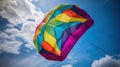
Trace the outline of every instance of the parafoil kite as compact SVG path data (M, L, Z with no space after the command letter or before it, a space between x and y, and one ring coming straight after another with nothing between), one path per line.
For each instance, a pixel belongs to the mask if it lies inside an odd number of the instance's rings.
M68 54L80 37L84 34L87 29L93 25L93 21L89 15L83 10L77 6L75 5L63 5L63 4L58 6L48 13L41 23L37 26L34 37L34 41L33 39L36 48L39 53L44 57L49 60L53 60L60 61L64 60Z

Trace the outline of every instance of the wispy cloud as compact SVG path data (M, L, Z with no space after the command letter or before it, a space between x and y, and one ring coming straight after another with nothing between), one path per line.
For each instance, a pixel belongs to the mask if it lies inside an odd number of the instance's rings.
M19 63L14 64L13 66L20 67L48 67L56 62L52 61L46 60L44 58L40 56L35 54L36 55L32 55L27 57L22 60L19 60ZM13 63L15 63L14 61ZM18 61L18 60L17 59L17 61Z
M65 64L67 65L63 65L60 67L72 67L72 65L70 64Z

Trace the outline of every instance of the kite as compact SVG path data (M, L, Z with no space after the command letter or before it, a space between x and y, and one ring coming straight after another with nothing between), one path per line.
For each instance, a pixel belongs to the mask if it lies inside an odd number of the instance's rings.
M43 20L37 27L35 32L33 41L35 45L37 51L44 57L49 60L62 61L64 60L71 50L75 44L84 33L93 25L93 21L89 15L82 9L75 5L67 5L61 4L63 5L60 5L55 8L49 12Z

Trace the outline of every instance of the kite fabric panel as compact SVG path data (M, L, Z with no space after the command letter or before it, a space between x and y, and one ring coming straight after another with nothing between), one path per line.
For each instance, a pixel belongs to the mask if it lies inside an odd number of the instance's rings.
M48 13L41 23L37 26L34 37L34 40L33 40L37 51L44 57L49 60L63 61L69 53L71 49L72 49L75 44L79 39L85 32L86 30L87 32L87 29L93 25L93 21L89 15L83 10L77 6L75 5L62 5L64 4L60 5L55 8Z

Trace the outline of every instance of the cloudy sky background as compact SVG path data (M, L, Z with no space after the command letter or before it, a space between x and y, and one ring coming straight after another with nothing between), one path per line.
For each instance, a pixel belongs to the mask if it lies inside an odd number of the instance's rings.
M0 67L120 67L120 35L120 28L119 30L120 22L120 7L119 9L120 4L119 0L90 0L92 1L82 0L54 0L48 1L50 0L0 0ZM79 40L71 51L70 53L65 60L61 62L57 61L51 61L47 60L38 54L35 49L33 43L33 37L36 26L41 22L44 17L48 12L59 4L75 4L77 5L86 11L93 19L95 23L94 24Z

